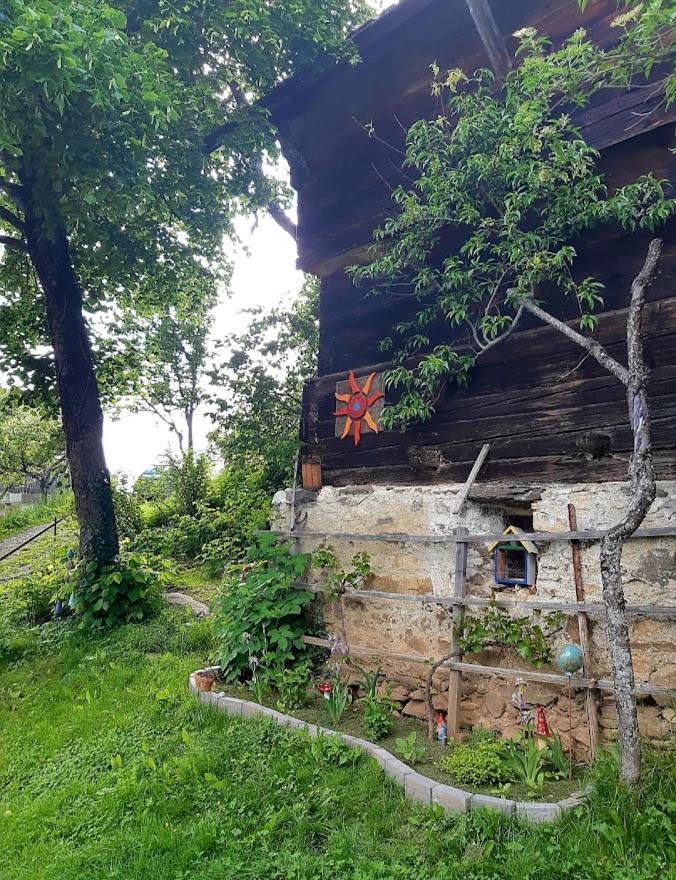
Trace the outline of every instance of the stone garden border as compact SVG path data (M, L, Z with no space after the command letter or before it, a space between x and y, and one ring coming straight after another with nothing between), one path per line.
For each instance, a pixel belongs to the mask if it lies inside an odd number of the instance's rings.
M560 818L564 812L581 804L584 799L583 793L577 792L558 802L523 802L468 792L452 786L440 783L417 772L383 748L369 741L306 722L251 701L228 696L218 691L200 691L196 685L195 676L208 670L196 670L189 677L189 690L204 704L227 714L245 717L263 716L271 719L281 726L303 730L313 737L321 735L338 736L349 746L360 748L369 756L376 760L386 774L403 787L407 797L413 801L429 806L436 804L449 811L464 812L473 808L489 808L510 816L515 815L530 823L552 822Z

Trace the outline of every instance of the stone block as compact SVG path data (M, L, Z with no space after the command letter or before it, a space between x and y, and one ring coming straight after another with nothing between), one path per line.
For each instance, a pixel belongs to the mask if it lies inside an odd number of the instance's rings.
M221 711L225 712L228 714L241 716L242 712L242 701L238 699L223 695L218 697L217 704L217 708Z
M472 794L470 802L471 808L489 808L509 816L513 814L516 806L515 801L486 795L476 794Z
M436 784L434 781L419 773L412 771L406 775L404 785L406 796L412 800L429 806L432 802L432 791Z
M557 803L539 803L517 802L515 810L517 816L533 824L556 821L562 814L562 807Z
M470 793L452 786L443 784L436 784L432 790L432 802L441 806L448 810L466 812L469 806L472 797Z
M215 705L218 699L218 694L212 691L198 691L197 695L200 702L203 704L208 706Z
M385 749L369 744L370 746L367 751L368 756L372 758L384 769L389 761L393 760L393 755Z
M569 810L581 805L584 801L584 796L583 792L575 792L568 797L558 802L558 805L562 811Z
M265 714L265 707L264 707L257 703L249 701L242 701L242 706L241 713L242 717L253 717L263 715Z
M486 694L484 702L487 709L491 716L496 719L501 717L504 714L506 707L505 701L499 692L495 691L491 691Z
M408 775L414 772L413 770L397 758L391 757L385 764L384 768L386 773L396 781L403 786L405 785L405 780Z
M427 719L427 711L426 704L422 701L409 701L403 708L402 715L423 719Z

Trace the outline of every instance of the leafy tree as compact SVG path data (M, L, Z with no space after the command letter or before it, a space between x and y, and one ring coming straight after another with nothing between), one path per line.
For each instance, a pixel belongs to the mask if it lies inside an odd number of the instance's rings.
M232 336L222 343L229 352L229 359L214 375L214 382L223 389L224 395L216 401L214 416L218 426L211 436L226 462L249 462L254 469L264 468L265 480L271 492L287 484L293 475L293 461L299 446L299 426L304 382L315 374L318 348L318 315L319 289L317 279L308 277L297 299L290 308L276 308L267 312L257 309L245 333Z
M179 5L153 0L5 0L0 17L0 239L3 249L0 293L29 333L49 335L80 527L81 557L102 566L116 557L118 544L109 476L102 448L102 410L88 326L104 319L114 303L133 303L144 297L157 297L169 274L195 254L205 264L222 262L221 241L233 210L258 208L281 200L280 188L264 178L262 158L277 156L277 145L264 112L253 105L278 82L324 57L346 57L345 34L363 12L358 0L272 0L264 4L243 0L232 3L189 0ZM226 121L237 122L220 150L205 155L200 138ZM240 92L252 105L241 106Z
M43 408L23 403L6 392L0 391L0 498L12 485L21 485L28 481L36 482L44 500L52 483L63 475L66 469L63 431L59 420L46 412Z
M215 276L195 264L179 277L180 289L171 292L146 315L130 310L122 318L121 337L124 341L118 358L130 377L130 410L147 411L157 416L176 436L180 451L192 450L194 446L194 419L197 409L207 400L207 391L204 384L209 356L209 335L213 322L212 313L218 298Z
M376 232L381 254L369 265L352 269L356 280L371 282L374 292L407 289L414 304L414 317L399 324L383 348L395 348L394 367L385 377L386 386L399 391L400 399L384 411L383 422L390 427L429 419L448 381L468 382L477 359L510 335L526 313L559 330L625 385L634 445L629 471L631 491L624 518L606 533L601 545L601 570L618 715L622 779L631 783L638 781L640 765L634 683L620 566L623 545L643 520L656 494L650 436L647 378L640 333L645 294L662 251L659 238L651 243L643 268L632 284L627 321L628 368L619 362L595 340L555 317L561 292L578 304L582 331L596 327L595 308L602 303L602 285L592 277L581 278L573 273L576 251L572 244L603 224L617 223L627 229L654 229L675 211L676 201L665 197L662 181L649 174L613 191L607 188L597 166L598 153L583 140L568 111L585 104L601 87L625 82L638 69L649 71L651 55L626 59L626 46L600 52L580 30L556 52L530 27L519 33L521 65L509 74L498 91L490 71L480 71L469 79L460 69L443 74L436 67L433 91L441 97L444 111L437 119L417 121L408 131L405 164L413 170L416 184L393 191L398 213ZM431 333L435 322L445 323L450 341L432 346ZM634 52L639 43L629 40L629 51Z

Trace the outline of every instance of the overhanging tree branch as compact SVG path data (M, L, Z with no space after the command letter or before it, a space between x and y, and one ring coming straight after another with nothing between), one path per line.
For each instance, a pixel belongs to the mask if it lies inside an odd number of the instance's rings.
M24 253L28 253L28 246L25 240L12 237L13 236L0 235L0 244L1 244L10 249L16 250Z
M609 354L597 341L584 336L564 322L558 319L540 307L533 300L523 299L522 306L525 310L556 329L585 350L602 366L614 375L626 386L629 382L629 371Z
M4 220L23 234L25 233L25 223L15 214L11 211L1 206L0 207L0 219Z

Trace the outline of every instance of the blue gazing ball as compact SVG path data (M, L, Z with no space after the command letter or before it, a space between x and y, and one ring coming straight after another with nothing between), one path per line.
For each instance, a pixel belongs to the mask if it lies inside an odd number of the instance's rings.
M573 674L581 669L583 665L583 657L581 649L578 645L571 643L567 643L562 648L556 657L556 662L559 668L567 674Z

